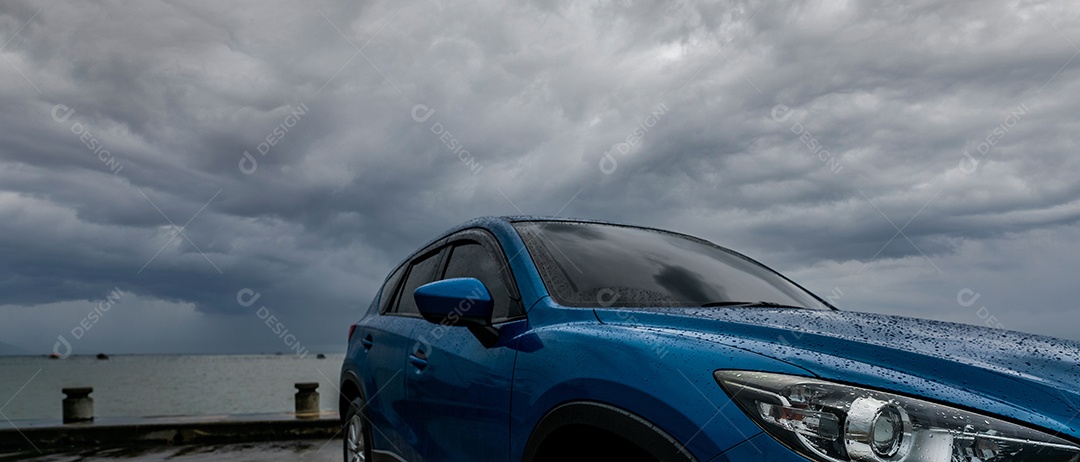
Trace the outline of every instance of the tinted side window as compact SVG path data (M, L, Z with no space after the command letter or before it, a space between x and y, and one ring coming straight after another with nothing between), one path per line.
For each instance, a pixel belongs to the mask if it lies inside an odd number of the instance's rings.
M482 245L472 242L456 245L453 249L444 275L444 279L463 277L470 277L478 279L488 288L494 302L492 320L504 319L509 316L512 304L516 302L510 298L503 277L499 274L500 266L496 260Z
M413 295L413 293L418 287L434 280L435 272L439 262L439 252L435 252L414 262L410 267L406 280L398 297L398 303L396 313L401 314L419 314Z
M380 294L379 309L379 313L385 313L389 311L395 299L396 291L407 266L406 264L401 264L390 276L382 288Z

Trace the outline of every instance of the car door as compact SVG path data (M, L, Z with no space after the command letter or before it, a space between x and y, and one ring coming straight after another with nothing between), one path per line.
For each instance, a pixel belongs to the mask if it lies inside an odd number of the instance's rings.
M421 440L415 429L421 420L419 403L409 401L405 394L408 356L413 344L412 332L420 323L427 323L420 317L411 293L418 287L434 280L441 267L442 247L431 246L397 270L402 274L392 274L387 284L392 286L380 313L372 322L358 326L356 335L361 335L361 345L366 350L368 371L364 374L371 381L366 385L369 413L374 428L372 435L377 452L390 452L406 460L418 460Z
M484 283L493 298L493 323L500 332L499 341L491 348L485 348L468 328L424 323L412 331L415 341L412 356L423 360L410 362L406 379L406 398L420 403L423 420L421 435L424 441L425 461L507 461L509 457L511 383L516 352L514 348L516 335L525 329L526 324L517 289L503 253L494 237L484 231L468 230L451 237L447 246L447 254L441 279L473 277Z

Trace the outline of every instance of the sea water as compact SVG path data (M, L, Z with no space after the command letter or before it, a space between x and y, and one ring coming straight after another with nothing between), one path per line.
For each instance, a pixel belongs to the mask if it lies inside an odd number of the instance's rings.
M288 412L294 411L295 382L319 382L320 404L323 410L336 410L338 379L344 354L326 355L326 359L318 359L313 353L302 357L291 355L115 355L102 361L92 356L73 356L63 359L23 356L0 356L0 420L60 419L62 414L63 387L93 387L94 415L100 417L131 417L185 415L209 415Z

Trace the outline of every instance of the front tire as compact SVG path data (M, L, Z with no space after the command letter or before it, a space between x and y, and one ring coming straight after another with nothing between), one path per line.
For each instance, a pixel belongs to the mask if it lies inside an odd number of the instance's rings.
M358 397L351 402L346 413L344 421L344 436L343 440L344 460L348 462L365 462L371 460L371 433L363 410L366 404L363 399Z

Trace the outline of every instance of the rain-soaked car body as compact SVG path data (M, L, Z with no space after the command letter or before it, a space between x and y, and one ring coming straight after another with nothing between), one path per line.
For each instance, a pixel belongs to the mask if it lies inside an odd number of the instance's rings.
M530 217L479 218L452 229L415 252L391 272L372 304L350 331L348 351L342 368L340 410L345 430L346 460L473 461L655 460L668 461L1078 461L1080 450L1080 343L996 329L838 310L777 273L744 256L696 238L665 231L596 222Z

